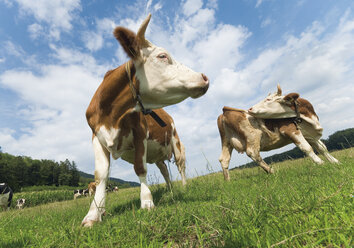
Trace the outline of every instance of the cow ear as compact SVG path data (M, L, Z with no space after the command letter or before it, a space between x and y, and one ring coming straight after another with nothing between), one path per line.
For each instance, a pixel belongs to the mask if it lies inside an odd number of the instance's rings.
M284 96L283 100L288 103L292 103L299 98L299 94L297 93L291 93L287 94L286 96Z
M121 45L128 56L133 59L137 58L139 54L139 48L136 37L137 37L135 33L132 31L126 28L122 27L116 27L113 33L115 37Z

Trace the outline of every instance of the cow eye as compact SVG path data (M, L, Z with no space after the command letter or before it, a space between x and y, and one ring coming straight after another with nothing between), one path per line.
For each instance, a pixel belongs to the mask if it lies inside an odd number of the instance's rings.
M161 59L167 59L168 58L167 54L163 53L161 55L160 53L157 57Z

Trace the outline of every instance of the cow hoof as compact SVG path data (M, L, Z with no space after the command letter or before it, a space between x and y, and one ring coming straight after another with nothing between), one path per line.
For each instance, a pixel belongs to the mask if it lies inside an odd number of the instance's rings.
M153 201L151 200L146 200L142 201L141 205L141 209L146 209L150 210L154 208L155 207Z
M268 172L270 174L274 174L274 169L272 168L270 168Z
M92 228L91 227L98 221L88 220L84 220L83 222L82 220L81 226L86 227Z
M86 227L91 227L97 223L102 221L101 217L95 216L86 216L83 220L81 224L81 226ZM103 214L104 216L106 212L104 212Z

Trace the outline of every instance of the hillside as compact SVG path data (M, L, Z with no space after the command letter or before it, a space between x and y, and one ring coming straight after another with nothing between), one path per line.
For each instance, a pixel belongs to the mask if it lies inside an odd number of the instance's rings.
M136 182L128 181L124 181L124 180L112 177L110 177L109 180L111 182L117 183L123 186L125 185L129 185L129 187L135 187L140 186L140 184ZM90 179L91 182L94 178L94 175L89 174L81 171L79 171L80 177Z
M140 210L139 188L122 189L117 193L107 194L106 214L103 221L90 229L80 227L81 220L87 213L91 199L87 198L43 205L36 207L0 212L0 247L173 247L353 247L354 231L353 227L354 219L353 202L354 148L331 153L342 163L338 165L326 163L320 166L313 163L307 158L278 163L273 165L276 171L275 175L268 175L259 168L249 168L231 171L231 182L224 182L221 172L188 180L186 188L178 182L173 182L173 191L167 191L164 185L150 186L156 207L153 211Z
M16 193L27 187L54 186L87 187L87 184L93 180L94 176L80 171L78 169L75 162L67 159L59 162L47 159L36 159L26 156L14 156L14 155L2 152L0 146L0 182L6 182ZM121 187L121 188L138 186L141 184L126 181L116 178L110 178L110 184Z

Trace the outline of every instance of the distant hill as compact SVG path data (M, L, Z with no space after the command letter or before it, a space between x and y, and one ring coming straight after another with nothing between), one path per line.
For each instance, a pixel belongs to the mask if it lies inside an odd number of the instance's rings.
M109 180L119 184L122 185L126 185L126 184L130 186L128 187L135 187L140 186L140 184L135 182L127 181L125 181L121 179L110 177ZM94 177L95 176L81 171L79 171L80 177L88 179L90 179L90 181L93 181Z
M349 128L344 130L338 131L329 136L328 139L322 139L328 150L330 151L346 149L354 146L354 128ZM296 147L288 151L270 156L263 159L267 164L284 161L284 160L295 159L305 157L305 154L297 147ZM244 164L238 167L233 168L230 170L236 169L249 168L257 166L256 162L252 162Z
M35 186L56 186L85 187L89 182L93 181L94 177L95 176L79 171L75 162L67 159L59 162L53 160L43 159L36 159L26 156L15 156L7 153L3 153L0 146L0 182L5 182L10 185L10 186L14 192L18 192L23 188ZM109 184L123 188L140 186L140 184L115 178L109 178Z

